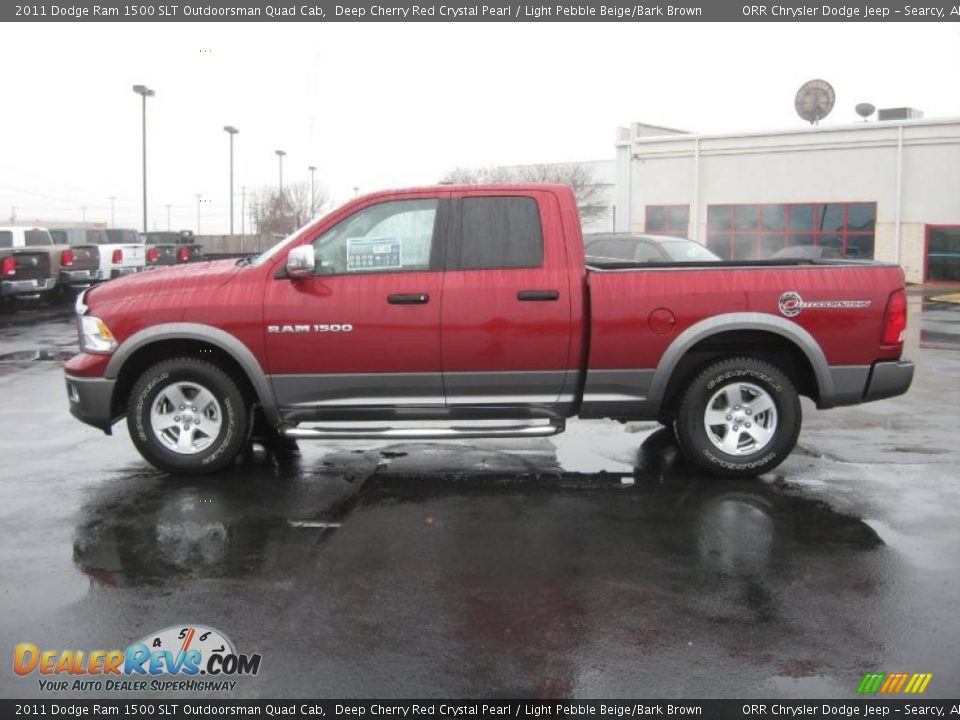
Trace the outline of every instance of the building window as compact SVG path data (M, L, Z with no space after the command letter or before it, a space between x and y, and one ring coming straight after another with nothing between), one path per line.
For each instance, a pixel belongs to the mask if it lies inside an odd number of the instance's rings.
M823 246L825 255L864 259L872 259L874 254L874 237L877 204L873 202L865 203L853 203L754 204L734 205L716 205L708 207L707 247L724 259L739 260L765 259L788 246Z
M645 217L645 232L655 234L687 238L689 230L689 205L647 205Z
M955 282L960 281L960 226L927 226L927 253L926 280L935 281Z

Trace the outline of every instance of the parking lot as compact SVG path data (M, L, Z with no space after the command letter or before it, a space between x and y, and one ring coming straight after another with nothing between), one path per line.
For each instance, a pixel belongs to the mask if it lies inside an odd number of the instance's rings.
M168 478L144 463L119 424L112 439L76 421L68 413L60 363L76 349L75 322L64 307L0 317L0 515L3 529L0 628L5 649L24 641L46 648L120 649L161 628L188 623L206 624L227 633L241 652L263 654L259 676L240 679L232 697L683 697L852 697L865 672L933 672L927 698L960 695L960 537L956 519L960 496L960 306L932 302L912 293L906 354L919 362L913 388L905 397L819 413L808 403L799 448L775 473L750 482L731 482L690 473L677 458L670 436L652 423L571 422L567 433L552 439L379 445L369 442L301 443L301 457L274 458L258 450L231 473L201 481ZM6 665L0 684L5 697L39 696L36 677L16 678Z

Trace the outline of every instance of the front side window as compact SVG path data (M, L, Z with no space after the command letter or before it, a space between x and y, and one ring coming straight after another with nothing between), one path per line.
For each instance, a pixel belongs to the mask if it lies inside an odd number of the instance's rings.
M474 197L461 200L461 234L460 257L456 267L466 270L482 269L539 268L543 261L543 239L538 206L535 199L522 197Z
M345 219L316 239L313 244L317 260L317 274L344 274L382 272L413 272L430 270L439 203L437 199L391 201L370 206Z

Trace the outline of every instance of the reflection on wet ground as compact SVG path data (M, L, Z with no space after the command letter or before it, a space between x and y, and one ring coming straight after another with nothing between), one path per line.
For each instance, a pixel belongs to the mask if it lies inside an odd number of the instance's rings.
M110 605L147 595L176 599L178 605L215 608L203 617L267 653L276 672L261 680L273 696L301 692L305 681L320 694L491 694L521 697L621 694L628 688L656 687L660 695L694 694L714 667L732 663L761 687L774 688L779 679L816 678L820 694L836 692L827 677L840 665L860 668L880 651L866 628L886 602L888 583L880 569L892 561L877 533L861 520L791 491L781 482L723 482L690 474L667 431L659 431L642 443L633 474L560 471L551 444L545 441L524 452L520 471L511 452L445 444L411 444L364 452L346 451L325 455L319 467L259 455L231 476L208 483L172 481L147 474L99 488L81 508L73 536L74 562L91 580L93 592L78 605L83 614L99 614L104 592L121 593Z
M426 506L466 498L503 504L565 500L590 506L609 506L636 522L636 552L676 555L676 563L695 563L710 575L741 577L763 574L778 558L793 556L798 548L836 546L868 550L882 544L877 534L861 521L832 511L824 503L790 495L774 483L720 481L688 475L678 456L670 433L662 429L643 442L634 475L566 473L554 468L502 473L503 452L486 451L486 472L456 472L465 452L476 455L477 449L445 445L404 445L370 453L347 453L325 457L326 464L351 481L328 478L318 484L301 482L297 459L288 460L278 478L263 456L227 479L195 483L142 478L119 487L107 486L82 508L74 542L74 560L95 581L113 586L160 583L175 579L238 576L269 571L269 564L277 561L286 572L292 543L320 544L347 523L354 512L405 504ZM442 473L412 473L390 469L392 458L431 454L451 469ZM427 525L446 522L442 517L425 516ZM528 517L516 521L543 523L542 518ZM286 548L282 553L271 553L272 545Z
M951 303L935 302L925 299L920 302L921 324L919 332L919 342L921 347L952 350L960 349L960 327L958 327L958 317L960 317L960 305Z

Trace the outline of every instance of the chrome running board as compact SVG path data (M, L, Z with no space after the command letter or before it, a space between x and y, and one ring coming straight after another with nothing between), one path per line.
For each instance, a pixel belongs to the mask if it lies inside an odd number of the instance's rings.
M502 426L403 427L392 427L352 428L325 426L316 426L287 428L280 431L287 437L294 439L369 439L404 440L437 439L500 438L547 437L561 433L565 428L565 420L553 420L546 424L525 424Z

